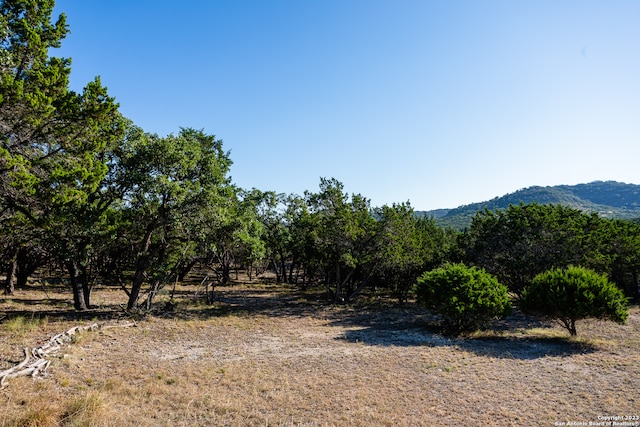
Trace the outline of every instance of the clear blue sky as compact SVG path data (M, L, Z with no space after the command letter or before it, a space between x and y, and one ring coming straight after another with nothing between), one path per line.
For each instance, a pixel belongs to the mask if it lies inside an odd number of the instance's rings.
M447 208L485 200L534 185L575 184L605 179L640 184L640 1L536 0L417 0L194 0L187 2L148 0L57 0L56 13L66 12L71 33L54 55L72 58L72 87L78 91L98 74L120 105L121 112L146 131L166 135L188 126L216 135L231 152L233 181L241 187L297 194L318 189L319 177L334 177L344 183L346 191L367 196L374 206L409 200L416 210Z

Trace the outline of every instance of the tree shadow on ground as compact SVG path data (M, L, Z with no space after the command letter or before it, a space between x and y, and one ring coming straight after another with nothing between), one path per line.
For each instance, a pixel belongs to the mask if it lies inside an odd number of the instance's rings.
M62 298L44 298L40 300L37 300L25 298L20 298L10 297L6 299L10 299L12 303L28 306L38 306L40 307L49 306L65 308L69 307L73 308L73 304L68 299Z
M349 342L375 346L401 347L424 346L451 347L488 357L530 360L551 356L564 357L597 351L596 347L584 342L579 342L569 337L527 335L526 331L533 328L542 329L551 328L553 322L525 315L516 310L507 318L489 324L490 333L458 337L445 336L439 332L438 317L430 314L416 304L409 303L400 305L390 303L341 305L330 304L318 293L300 292L293 288L288 292L277 292L267 289L239 289L227 288L217 294L213 305L191 306L177 312L176 316L203 318L215 316L244 315L261 315L273 317L320 317L327 320L330 325L345 329L344 334L337 338Z
M60 298L44 298L40 299L18 298L11 296L5 299L10 301L12 305L16 304L16 307L5 307L0 314L0 324L19 317L28 318L45 318L55 321L98 321L119 320L128 316L120 305L113 304L94 306L86 310L78 311L74 309L73 303L70 299Z
M141 316L159 316L180 319L204 319L213 317L230 316L309 317L325 319L330 325L341 327L345 332L338 339L366 345L396 347L427 346L452 347L489 357L531 360L548 356L566 357L571 355L598 351L595 346L566 337L548 336L533 336L525 332L532 328L550 329L551 322L524 315L516 311L506 319L494 322L489 326L492 333L465 337L451 337L439 334L438 317L430 314L416 304L409 303L401 305L383 301L378 303L365 302L348 305L336 305L328 303L320 288L304 292L293 286L289 288L280 285L251 288L230 286L215 291L213 304L206 304L202 299L196 300L193 296L180 298L168 310L164 302L158 301L151 312ZM33 305L33 310L23 308L6 310L0 318L0 323L19 316L55 319L67 321L96 320L100 321L117 320L132 317L119 305L106 305L83 311L75 311L70 301L58 299L52 300L56 307L42 310L45 300L39 300L40 308L31 300L21 300L11 299L27 306Z
M120 320L129 317L121 310L116 310L109 308L102 308L98 309L91 309L83 311L76 311L72 309L66 310L4 310L4 317L0 317L0 324L4 323L11 320L19 317L28 318L35 318L64 321L99 321Z
M409 305L404 308L388 308L381 312L373 311L362 313L344 313L333 320L332 324L341 326L347 329L340 339L375 346L386 346L405 347L416 346L439 347L451 347L474 353L481 356L512 359L531 360L550 356L555 357L567 357L577 354L591 353L597 351L597 347L586 342L578 341L568 336L562 337L555 336L555 331L548 336L534 336L526 332L532 328L543 329L550 329L553 323L543 319L526 316L517 312L503 320L492 322L487 332L465 336L448 336L440 333L439 317L428 314L421 308Z
M178 308L175 312L174 316L182 318L192 318L205 319L210 317L236 315L261 315L273 317L302 317L318 315L329 306L325 300L314 295L298 291L294 288L283 292L281 286L279 291L267 288L263 289L259 288L250 290L239 288L227 287L214 293L214 299L212 304L206 304L203 297L196 301L192 298L178 302Z

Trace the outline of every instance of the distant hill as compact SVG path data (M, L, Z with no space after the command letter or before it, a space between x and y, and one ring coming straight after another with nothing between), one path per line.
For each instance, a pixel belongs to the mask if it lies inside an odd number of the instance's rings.
M631 219L640 218L640 185L609 181L598 181L586 184L549 186L545 187L535 186L519 190L515 192L483 202L464 205L454 209L440 209L429 211L420 211L415 214L433 217L438 225L461 230L468 227L476 213L485 209L494 210L506 209L511 205L516 205L521 203L558 204L569 206L587 212L597 212L600 216L608 218Z

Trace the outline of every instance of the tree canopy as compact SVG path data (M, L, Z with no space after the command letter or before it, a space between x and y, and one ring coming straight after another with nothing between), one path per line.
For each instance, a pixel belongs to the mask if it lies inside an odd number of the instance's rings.
M610 282L605 275L598 274L592 270L581 267L571 266L565 269L554 269L538 274L524 290L521 305L525 310L536 311L556 320L569 331L572 336L577 335L576 321L588 318L608 319L624 325L628 315L627 300L620 289Z
M0 36L0 265L6 274L5 292L11 293L28 283L28 278L46 266L48 270L67 277L75 309L90 310L92 285L120 286L128 297L127 310L148 310L164 284L181 282L196 266L206 270L217 287L232 283L232 271L245 270L250 279L271 270L276 281L305 289L318 286L332 303L349 303L364 292L375 295L385 293L403 304L416 296L413 286L426 273L448 265L464 265L486 273L520 297L540 273L572 266L588 268L604 276L629 297L637 298L640 266L640 224L629 221L613 220L566 206L533 203L512 205L506 210L485 210L476 214L469 229L463 232L438 227L434 219L418 215L409 202L376 207L364 195L347 193L337 178L320 178L319 189L299 195L237 187L230 178L231 154L223 149L223 142L205 131L182 127L177 133L163 136L147 132L120 114L118 105L97 76L78 93L69 88L71 59L51 56L49 49L59 47L69 31L64 14L53 19L54 0L0 0Z

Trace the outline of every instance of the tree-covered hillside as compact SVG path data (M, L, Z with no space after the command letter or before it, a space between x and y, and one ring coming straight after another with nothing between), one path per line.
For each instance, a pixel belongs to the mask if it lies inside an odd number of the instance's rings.
M546 187L534 186L483 202L460 206L454 209L440 209L432 211L421 211L416 213L435 218L438 225L458 229L464 229L469 226L473 217L477 212L485 210L507 209L511 205L516 205L522 203L557 204L567 206L587 212L595 212L606 218L629 219L640 218L640 185L623 183L614 181L596 181L588 184L548 186Z

